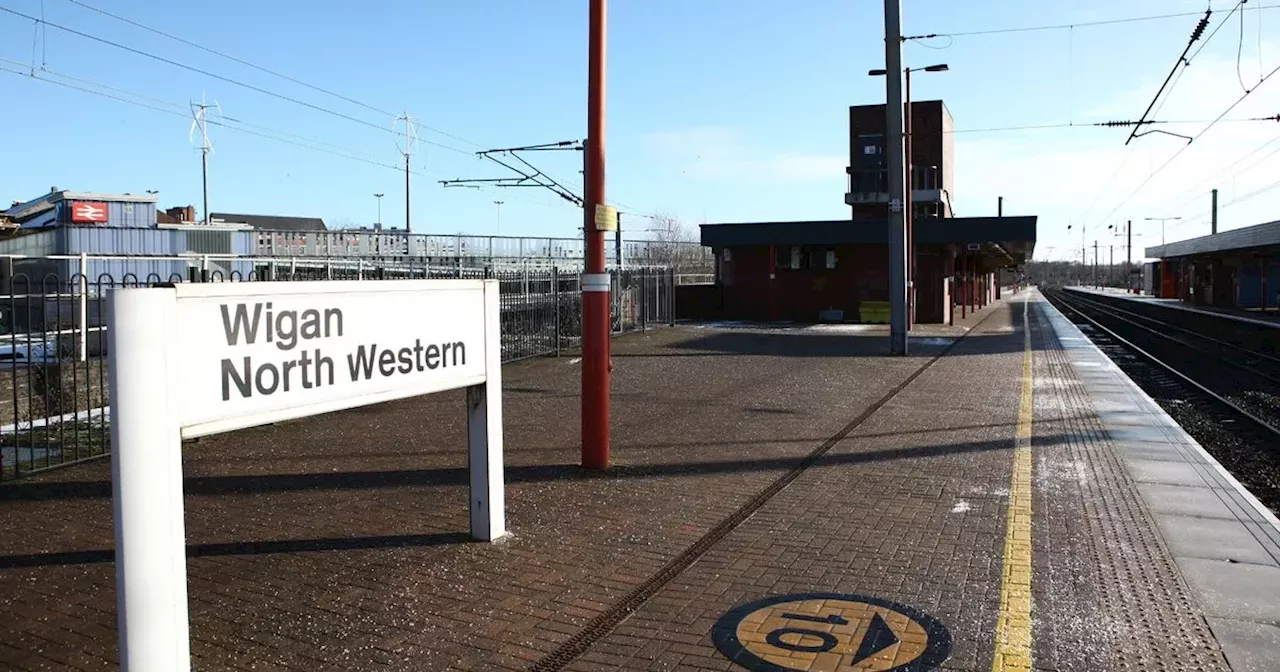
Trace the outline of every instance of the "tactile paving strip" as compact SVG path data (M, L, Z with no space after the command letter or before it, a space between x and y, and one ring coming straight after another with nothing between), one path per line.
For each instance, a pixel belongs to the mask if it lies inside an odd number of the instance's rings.
M1037 666L1048 669L1073 668L1086 660L1097 669L1132 670L1230 670L1161 538L1115 448L1108 439L1087 395L1053 330L1033 310L1036 377L1052 386L1057 408L1038 408L1033 451L1040 435L1053 435L1053 445L1039 448L1054 453L1049 459L1075 469L1071 488L1060 493L1069 501L1077 498L1082 510L1076 514L1081 528L1066 536L1054 528L1069 526L1061 502L1045 501L1056 493L1040 487L1041 512L1035 525L1047 527L1048 543L1063 539L1066 555L1086 553L1068 568L1076 576L1059 576L1058 581L1074 581L1074 598L1092 603L1096 611L1085 610L1078 604L1067 607L1085 616L1075 633L1060 632L1043 639L1037 649ZM1043 613L1037 619L1036 628L1070 630L1072 624L1044 624ZM1054 561L1041 553L1037 561L1052 565ZM1084 646L1087 650L1063 650Z

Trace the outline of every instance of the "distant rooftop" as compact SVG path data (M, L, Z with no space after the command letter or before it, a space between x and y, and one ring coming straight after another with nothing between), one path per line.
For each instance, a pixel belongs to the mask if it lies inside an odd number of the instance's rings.
M149 194L134 195L130 194L117 194L60 190L54 187L47 193L34 199L24 202L16 202L10 207L0 213L8 216L15 220L21 221L33 215L53 207L57 202L66 201L122 202L127 203L156 203L158 199L155 195Z
M236 223L245 224L255 229L283 231L328 231L327 227L322 218L261 215L213 212L210 217L213 224L223 223L230 224Z
M1148 258L1169 258L1211 254L1222 254L1273 249L1280 247L1280 220L1221 232L1217 234L1203 236L1145 248L1144 255Z

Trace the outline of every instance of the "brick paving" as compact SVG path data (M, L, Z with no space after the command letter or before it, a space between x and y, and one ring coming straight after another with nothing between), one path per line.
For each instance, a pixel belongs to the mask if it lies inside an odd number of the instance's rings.
M953 328L922 329L921 334L971 334L850 432L848 424L941 351L946 341L922 337L910 358L886 358L882 332L839 329L669 328L615 340L614 469L602 476L577 470L578 366L572 357L532 361L504 368L509 539L493 545L468 542L461 394L436 395L205 439L184 448L193 651L197 670L324 670L529 669L639 588L817 448L830 443L827 453L670 579L571 662L567 669L737 669L710 640L717 619L736 606L771 595L822 592L862 594L916 608L944 623L953 641L945 669L990 669L1022 358L1021 313L1002 302ZM1034 606L1037 668L1056 670L1110 669L1139 655L1211 669L1221 661L1129 484L1116 472L1113 451L1088 424L1087 401L1076 398L1071 406L1037 405L1035 434ZM113 670L116 652L108 465L95 462L0 488L0 667L17 670ZM1037 395L1070 384L1070 369L1051 364L1053 343L1037 330ZM1185 642L1150 641L1166 625ZM1078 471L1090 466L1106 477L1089 486ZM1134 592L1159 585L1155 599L1137 600Z

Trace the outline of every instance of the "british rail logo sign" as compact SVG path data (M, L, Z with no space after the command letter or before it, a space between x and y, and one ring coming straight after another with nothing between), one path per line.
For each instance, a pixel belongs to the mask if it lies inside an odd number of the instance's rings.
M108 211L105 203L95 202L74 202L71 207L71 219L73 223L104 223L108 221Z
M783 672L793 670L822 670L836 672L902 672L932 669L946 660L951 650L951 635L939 621L911 607L867 596L832 593L806 593L770 597L740 606L722 616L713 628L712 637L717 650L741 667L756 672Z

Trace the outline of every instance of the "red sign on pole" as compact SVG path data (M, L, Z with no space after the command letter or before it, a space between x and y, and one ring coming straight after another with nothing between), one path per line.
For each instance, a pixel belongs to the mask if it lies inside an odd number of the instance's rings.
M104 223L108 221L108 211L105 203L97 202L74 202L72 206L71 221L75 223Z

